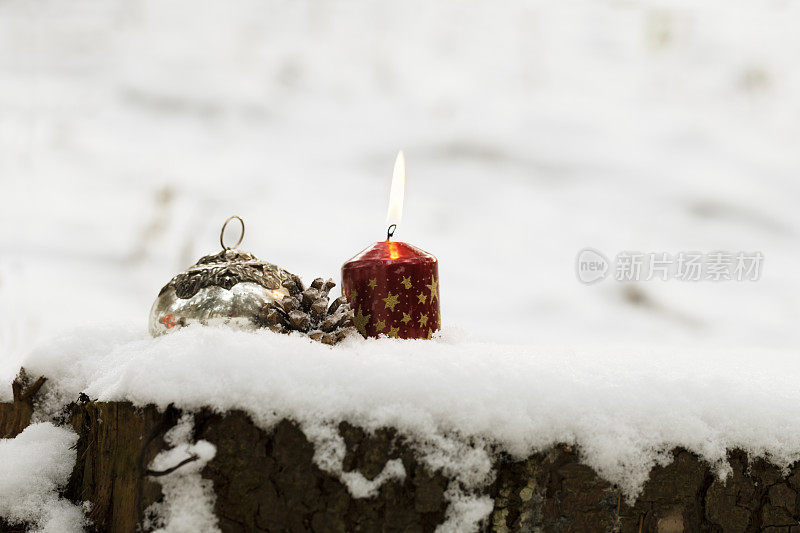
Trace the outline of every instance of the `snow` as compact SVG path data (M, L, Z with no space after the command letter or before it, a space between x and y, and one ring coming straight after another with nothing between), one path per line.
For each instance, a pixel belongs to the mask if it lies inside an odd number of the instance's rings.
M0 5L0 384L10 382L22 363L49 377L38 420L81 391L107 399L248 408L265 427L284 414L301 419L307 432L344 416L372 427L389 422L418 437L424 457L474 488L492 477L487 449L464 449L464 436L483 435L520 454L561 441L578 444L588 463L635 495L649 467L678 443L717 463L735 445L783 464L795 458L800 334L800 222L798 174L800 170L800 72L796 66L798 4L785 2L646 0L639 2L439 1L258 1L193 3L188 0L81 0L67 10L59 0L8 0ZM404 148L408 173L404 218L395 235L439 257L444 338L432 343L356 342L330 350L299 339L195 329L153 342L144 336L147 313L159 289L176 273L216 248L220 224L233 213L248 223L243 248L308 279L334 277L345 260L385 234L384 218L394 154ZM613 282L584 286L575 278L574 257L587 246L604 252L761 251L766 259L761 280L750 283ZM452 524L473 524L483 504L466 493L451 493ZM378 487L342 475L352 494L369 494ZM319 444L319 461L336 474L336 451Z
M79 437L69 429L57 427L50 423L39 423L31 425L13 439L0 439L0 516L11 524L30 524L32 533L70 533L83 531L85 521L82 509L59 496L58 490L65 486L72 471L76 455L73 446Z
M380 488L386 481L395 480L403 481L407 474L401 460L395 459L387 461L382 471L373 480L368 480L364 475L357 471L344 472L343 467L346 451L346 446L335 424L322 422L316 423L306 423L303 429L306 436L314 445L315 452L313 459L316 465L322 470L337 476L346 486L350 494L355 498L368 498L377 496Z
M243 247L308 279L334 277L345 260L383 236L392 165L397 149L404 148L408 173L404 217L396 236L440 258L443 323L464 328L481 340L507 343L622 342L754 345L790 349L800 345L800 277L799 153L800 72L796 67L798 4L786 2L709 1L576 2L390 1L209 2L201 10L190 0L83 0L69 17L58 0L9 0L0 5L0 374L13 374L35 340L74 326L118 319L143 321L159 289L176 273L217 248L220 224L233 213L248 223ZM623 285L609 280L588 288L575 279L574 258L586 246L605 252L763 251L765 274L758 283L639 283L651 306L626 300Z
M146 517L142 529L156 533L219 533L218 520L214 512L215 498L212 481L202 479L201 470L216 455L216 448L208 442L203 440L191 443L191 435L194 427L192 414L185 414L165 436L165 442L171 447L157 454L148 468L155 472L163 472L180 465L184 461L189 461L173 471L162 476L156 476L152 478L161 484L164 497L162 501L152 504L145 512Z
M652 466L667 459L666 452L681 445L716 465L720 474L725 474L726 449L740 448L784 466L800 458L800 396L795 377L800 371L800 359L794 351L735 349L722 351L629 345L607 346L521 346L471 341L460 331L448 331L435 341L365 340L355 336L332 348L295 336L278 335L268 331L254 333L195 326L152 340L137 324L78 330L53 339L33 351L23 362L30 375L58 376L47 381L42 393L53 407L76 398L81 391L101 401L129 400L138 405L153 403L164 409L170 404L189 410L207 406L220 411L243 408L265 429L285 417L298 421L318 448L316 462L327 471L341 471L342 445L325 428L342 420L371 429L390 425L409 437L428 466L440 469L467 490L483 486L492 479L491 454L496 445L519 458L563 442L578 448L584 461L635 498ZM353 495L372 493L359 479L347 483ZM390 470L386 477L400 473Z

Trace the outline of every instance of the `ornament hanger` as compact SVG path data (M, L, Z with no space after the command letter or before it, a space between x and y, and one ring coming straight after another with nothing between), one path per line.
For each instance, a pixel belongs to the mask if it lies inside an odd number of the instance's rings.
M224 251L236 249L242 242L245 231L245 225L242 218L235 215L228 218L223 225L221 230L220 237L220 243ZM234 246L230 247L225 245L224 240L224 236L225 230L229 222L235 219L241 223L241 233L238 240Z

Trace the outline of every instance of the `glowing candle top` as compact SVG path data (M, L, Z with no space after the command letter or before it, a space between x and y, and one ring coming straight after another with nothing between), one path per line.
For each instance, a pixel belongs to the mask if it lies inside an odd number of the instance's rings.
M390 241L396 227L401 220L404 196L405 174L404 152L400 151L395 162L387 215L388 232L386 240L378 242L362 251L344 264L342 268L342 290L356 313L355 324L362 335L376 337L380 335L403 338L428 338L441 327L438 282L438 262L434 256L406 243Z

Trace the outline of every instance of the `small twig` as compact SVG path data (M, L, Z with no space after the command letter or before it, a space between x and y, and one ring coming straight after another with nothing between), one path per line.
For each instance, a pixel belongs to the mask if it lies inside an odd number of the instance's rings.
M175 471L181 467L191 462L198 460L199 456L193 453L189 458L185 459L176 465L165 470L161 471L146 470L145 473L149 476L155 477L159 477L167 475Z
M614 523L612 527L615 531L618 526L620 518L621 506L621 489L618 488L618 499L616 511L616 515Z
M28 386L29 379L24 368L22 368L19 374L12 383L12 388L14 401L25 401L29 399L38 392L46 380L43 376L38 378L32 385Z
M642 531L644 514L641 514L640 516L640 520L639 524L638 533L641 533Z
M20 399L26 400L36 394L43 385L47 379L43 376L38 378L34 384L29 387L21 394Z
M148 452L153 441L160 436L163 436L170 426L174 424L177 420L179 412L171 403L155 426L149 432L142 445L136 461L137 470L143 474L147 472L145 465L151 461L144 458ZM136 503L135 505L140 514L144 512L144 508L141 502L144 502L144 483L137 484Z

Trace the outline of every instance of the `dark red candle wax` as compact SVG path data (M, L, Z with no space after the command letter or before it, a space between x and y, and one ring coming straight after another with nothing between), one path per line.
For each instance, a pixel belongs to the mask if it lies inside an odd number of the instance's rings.
M363 336L375 337L384 334L390 337L408 338L428 338L441 327L439 292L438 261L434 256L406 243L386 240L369 247L345 263L342 268L342 290L355 312L355 325Z

